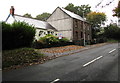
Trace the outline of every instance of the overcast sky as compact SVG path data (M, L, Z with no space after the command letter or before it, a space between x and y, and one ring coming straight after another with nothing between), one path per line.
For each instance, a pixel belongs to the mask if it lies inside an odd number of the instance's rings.
M34 17L39 14L43 13L44 12L52 13L55 9L56 8L59 6L62 7L64 7L70 3L72 3L76 6L84 5L85 4L89 4L92 8L91 7L92 11L96 11L97 9L97 11L106 13L107 16L110 23L111 18L112 20L113 18L114 22L118 19L116 17L112 17L113 12L112 11L116 6L117 8L118 0L103 0L102 4L100 6L104 5L103 6L107 3L111 1L113 1L113 3L108 6L107 6L103 8L100 7L96 8L94 7L102 0L1 0L0 3L1 3L0 8L1 12L0 13L0 21L4 21L7 17L9 13L9 10L11 6L14 6L15 10L15 14L22 15L26 14L24 13L29 13Z

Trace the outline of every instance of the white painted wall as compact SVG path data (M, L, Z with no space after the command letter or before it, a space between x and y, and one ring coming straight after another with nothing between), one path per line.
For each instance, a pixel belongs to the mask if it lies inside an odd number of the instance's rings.
M54 32L52 35L57 36L58 36L58 33L59 32L55 32L55 31L50 29L46 30L40 29L41 28L36 28L36 30L35 39L38 40L41 38L39 37L43 37L47 35L48 33L48 31L53 32ZM41 31L43 31L41 35L39 35L40 30ZM51 33L50 32L50 34L51 34ZM56 35L56 34L57 34L57 35Z

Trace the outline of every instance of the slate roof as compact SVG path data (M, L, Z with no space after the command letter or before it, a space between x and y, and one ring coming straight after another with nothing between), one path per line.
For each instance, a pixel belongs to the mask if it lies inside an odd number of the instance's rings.
M23 21L31 25L33 25L37 28L46 29L51 29L57 31L54 27L47 22L34 19L25 17L15 14L14 16L16 21L18 21L23 22Z
M78 15L65 9L60 7L57 8L59 8L64 12L71 17L82 21L87 22L85 19Z

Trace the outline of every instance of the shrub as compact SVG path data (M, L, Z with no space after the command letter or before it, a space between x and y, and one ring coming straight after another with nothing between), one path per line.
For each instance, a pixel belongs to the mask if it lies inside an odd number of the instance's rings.
M68 42L70 41L66 38L64 36L61 40L60 38L60 42Z
M58 39L58 37L57 37L49 34L45 36L40 38L35 44L36 46L33 47L37 48L41 48L48 47L52 47L64 45L67 45L69 41L67 38Z
M50 47L58 45L59 41L59 39L55 36L49 34L45 36L40 38L37 43L38 43L38 45L40 48L45 47Z
M117 25L113 25L112 24L108 25L107 27L105 27L104 31L104 35L106 38L111 39L120 40L120 29Z
M20 49L8 50L4 50L2 53L3 57L2 55L3 64L2 62L3 66L2 64L3 69L9 67L17 65L22 65L31 63L36 62L38 62L40 58L41 60L41 58L45 56L43 54L39 54L32 48L18 48Z
M15 22L12 24L8 24L4 22L2 22L2 36L3 40L2 38L3 45L3 49L10 49L22 47L26 47L30 46L34 38L35 34L35 28L32 26L24 22Z
M59 41L59 39L55 36L49 34L45 36L40 38L40 40L44 42L45 44L49 44L58 43Z
M70 42L69 41L67 38L63 37L63 38L59 40L60 45L66 45Z

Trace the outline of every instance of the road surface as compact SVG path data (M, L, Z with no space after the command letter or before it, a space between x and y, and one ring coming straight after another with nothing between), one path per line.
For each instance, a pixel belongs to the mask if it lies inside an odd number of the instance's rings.
M118 56L119 54L118 43L114 43L112 44L108 44L100 47L94 48L87 50L74 54L68 56L64 56L57 58L53 60L51 60L43 64L35 65L27 67L22 68L20 69L12 70L7 72L3 72L3 81L38 81L41 83L42 81L52 83L56 83L62 81L72 81L76 82L93 81L118 81Z

